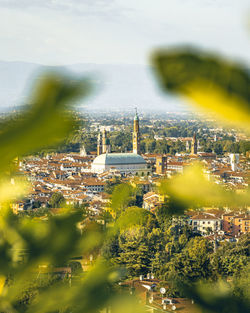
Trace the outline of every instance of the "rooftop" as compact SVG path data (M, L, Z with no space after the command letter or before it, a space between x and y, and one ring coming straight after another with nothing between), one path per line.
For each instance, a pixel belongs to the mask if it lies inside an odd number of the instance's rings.
M93 164L104 164L109 165L128 164L146 164L146 162L143 157L137 154L133 153L105 153L107 154L102 154L98 156L94 159Z

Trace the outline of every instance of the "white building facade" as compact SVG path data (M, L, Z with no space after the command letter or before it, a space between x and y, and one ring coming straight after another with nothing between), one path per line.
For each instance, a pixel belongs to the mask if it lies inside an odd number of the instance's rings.
M149 175L151 172L151 170L142 156L134 153L105 153L107 154L102 154L96 157L93 162L91 166L91 171L94 173L101 173L106 172L112 170L118 170L122 174L143 175Z
M222 223L220 219L214 216L207 214L202 214L194 216L191 219L191 225L193 230L196 231L197 231L203 235L205 235L209 233L210 232L216 232L220 231L222 227Z

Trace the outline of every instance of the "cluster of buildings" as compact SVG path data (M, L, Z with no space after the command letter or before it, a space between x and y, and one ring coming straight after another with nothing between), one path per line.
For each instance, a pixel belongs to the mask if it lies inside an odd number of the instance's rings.
M212 235L216 235L222 239L231 240L236 237L239 237L241 234L250 233L250 215L247 207L241 210L234 210L227 208L220 209L218 208L202 208L198 211L192 211L192 210L185 212L184 223L191 226L193 231L199 233L204 236ZM159 208L161 208L168 199L169 198L153 191L151 191L144 194L143 199L143 208L147 209L153 213L156 213Z
M44 157L31 156L20 161L19 170L28 177L31 185L31 192L27 198L14 204L13 208L15 212L32 208L47 206L51 197L55 193L61 193L68 205L79 204L87 204L94 215L99 215L107 206L110 195L104 191L107 183L116 181L130 183L133 187L140 186L143 193L143 207L154 213L167 199L156 192L157 188L162 178L168 179L178 173L182 173L187 166L198 160L204 165L204 173L208 179L212 179L217 183L222 185L239 193L244 193L249 183L249 166L248 161L243 155L231 154L218 158L215 153L198 152L198 143L195 133L191 141L191 153L171 155L151 154L141 154L140 147L140 131L139 118L136 111L134 119L132 139L133 151L126 153L111 152L110 143L106 128L102 128L97 139L97 148L95 153L87 154L84 148L78 153L62 154L51 154ZM233 236L249 231L249 216L240 212L234 213L219 210L215 213L204 212L196 213L192 216L188 216L189 222L193 229L204 235L215 232L227 233Z
M236 238L242 234L250 233L250 216L247 211L237 211L209 209L203 212L195 213L189 216L189 220L193 230L197 231L201 234L206 236L208 235L215 234L219 237L229 240L231 240L236 237Z
M103 192L105 183L97 177L91 174L90 169L91 162L93 161L93 156L82 156L75 154L57 154L53 155L49 155L43 158L37 157L30 157L20 162L20 171L26 175L31 185L31 191L26 199L18 203L16 209L19 210L30 208L37 206L47 206L51 197L55 193L61 193L65 199L67 204L71 204L76 203L81 204L91 199L89 195L95 194Z
M108 195L104 193L104 187L107 181L115 178L139 176L148 176L151 172L150 166L140 154L140 144L139 119L137 113L134 119L133 148L133 153L111 153L109 142L105 128L102 132L98 137L97 144L97 153L87 155L85 149L81 149L80 154L53 154L42 157L32 156L20 161L19 168L20 172L26 175L31 184L31 191L28 197L24 200L14 204L13 208L15 212L36 207L47 206L51 197L55 193L61 193L67 204L80 204L87 203L93 209L94 213L98 213L107 201Z

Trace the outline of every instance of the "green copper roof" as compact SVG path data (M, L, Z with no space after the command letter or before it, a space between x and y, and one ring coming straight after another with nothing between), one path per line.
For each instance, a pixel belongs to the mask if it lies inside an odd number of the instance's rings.
M128 164L146 164L146 162L143 157L137 154L133 153L109 153L105 154L102 154L96 157L94 161L93 160L93 164L104 164L109 165Z

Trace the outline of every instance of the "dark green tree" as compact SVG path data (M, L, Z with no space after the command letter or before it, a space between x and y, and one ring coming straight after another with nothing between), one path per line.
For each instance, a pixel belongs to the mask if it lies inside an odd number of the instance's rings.
M121 251L118 258L118 263L126 267L129 276L135 277L144 274L148 273L150 269L150 252L149 247L146 241L145 242L146 232L147 232L145 228L140 226L137 226L124 231L120 234L119 239L119 246Z
M53 194L52 195L49 201L49 204L51 208L62 208L65 204L65 199L61 193L59 192L57 192Z

